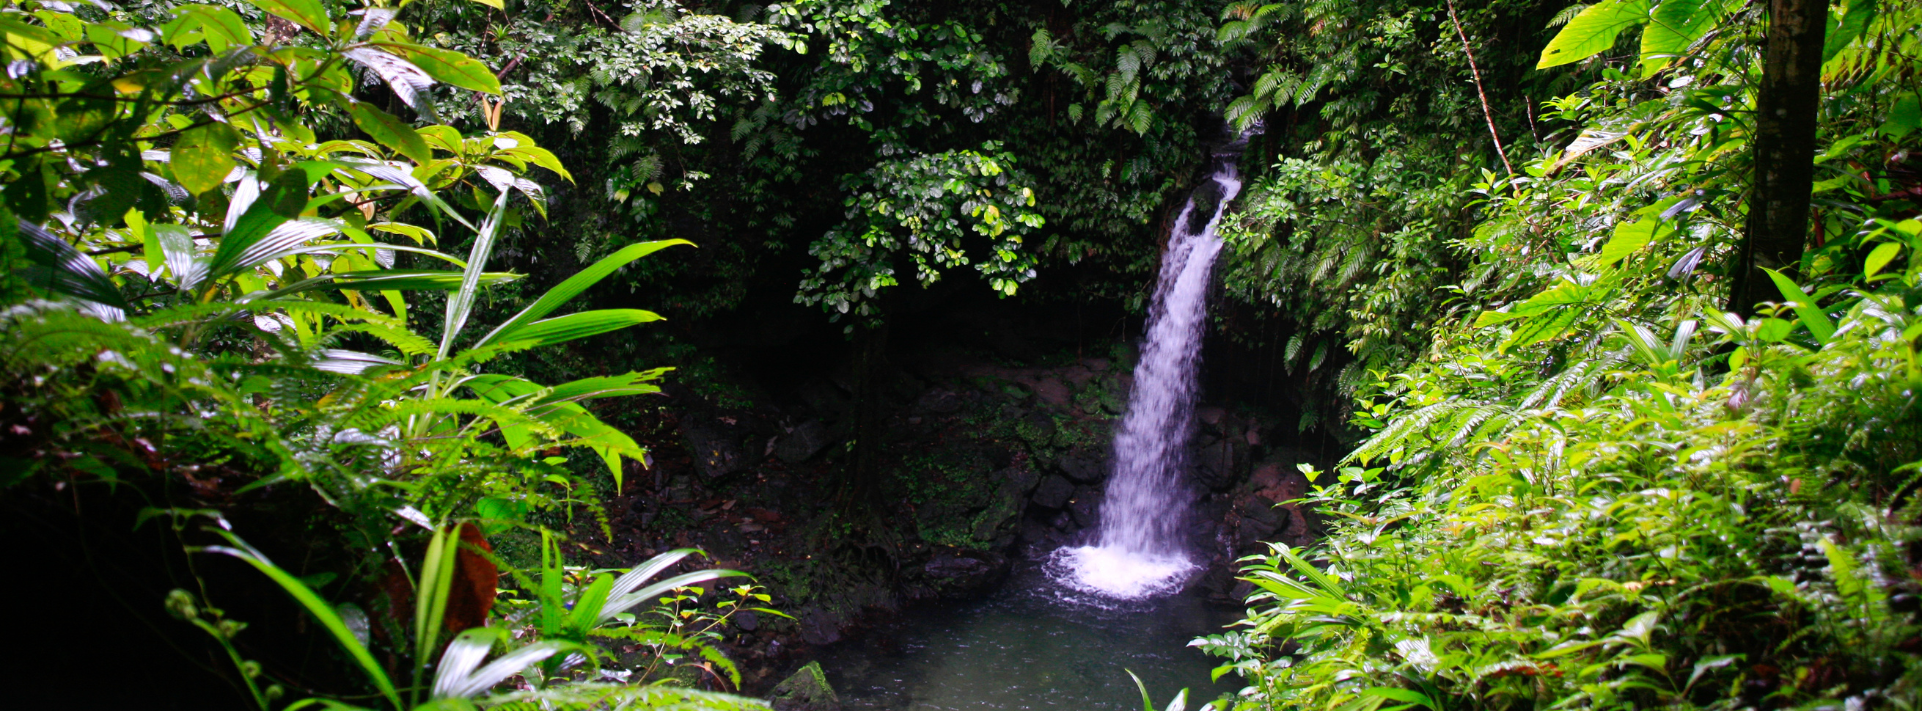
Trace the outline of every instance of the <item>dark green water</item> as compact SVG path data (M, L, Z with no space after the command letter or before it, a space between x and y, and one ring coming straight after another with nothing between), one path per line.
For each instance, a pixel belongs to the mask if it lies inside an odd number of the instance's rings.
M1219 661L1185 645L1196 636L1216 632L1239 617L1239 611L1183 596L1120 604L1074 594L1035 571L1021 573L1000 591L981 601L926 606L906 611L898 620L855 639L824 649L818 658L846 708L900 711L1015 709L1140 710L1140 694L1125 670L1131 670L1145 682L1159 710L1181 689L1190 689L1190 710L1218 696L1239 690L1238 678L1231 674L1215 685L1208 677Z

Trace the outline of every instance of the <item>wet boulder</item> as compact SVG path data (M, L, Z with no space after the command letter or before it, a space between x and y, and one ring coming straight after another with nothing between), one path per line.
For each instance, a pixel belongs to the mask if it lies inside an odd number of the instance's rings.
M803 641L816 646L831 644L841 639L839 622L824 610L816 608L803 613L800 617L799 625Z
M1054 407L1067 407L1072 399L1072 394L1068 387L1053 378L1045 378L1034 382L1033 387L1033 392L1040 401Z
M774 450L775 456L790 464L797 464L812 458L830 444L830 436L827 428L823 422L817 419L807 421L796 427L778 440Z
M1059 509L1066 505L1073 495L1075 486L1065 478L1057 475L1051 475L1042 479L1031 500L1034 504L1047 509Z
M1230 439L1212 439L1205 442L1196 449L1195 470L1197 479L1211 490L1220 491L1230 488L1236 483L1239 457L1235 441Z
M1033 412L1022 418L1017 424L1015 429L1018 436L1032 446L1037 447L1046 446L1054 437L1056 433L1056 426L1053 418L1042 412Z
M942 388L936 388L921 394L915 401L912 406L913 411L920 414L942 415L951 414L959 411L963 405L962 399L955 392Z
M1056 461L1056 468L1066 477L1072 481L1083 484L1094 484L1103 481L1108 475L1109 464L1107 460L1096 456L1091 452L1084 451L1061 456Z
M1094 528L1099 522L1099 511L1102 498L1102 492L1088 487L1083 487L1078 490L1069 504L1068 509L1076 524L1083 529Z
M811 662L777 685L770 693L768 700L774 711L840 711L842 707L840 700L829 684L818 662Z
M725 425L700 423L689 420L682 423L680 430L684 444L699 471L707 478L716 478L742 470L751 464L750 458L740 445L740 437Z

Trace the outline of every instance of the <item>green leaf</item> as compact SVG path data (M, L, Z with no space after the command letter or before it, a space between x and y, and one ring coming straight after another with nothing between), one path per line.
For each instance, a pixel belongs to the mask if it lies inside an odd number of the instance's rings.
M204 39L214 54L223 54L233 47L252 45L254 38L241 17L231 9L208 5L189 5L178 8L178 18L162 27L163 41L179 49Z
M1664 0L1654 9L1649 26L1644 32L1641 45L1643 78L1650 77L1663 68L1716 25L1722 17L1722 2L1715 0Z
M1863 273L1865 277L1873 277L1889 264L1900 253L1901 245L1895 242L1884 242L1871 251L1866 259Z
M1878 9L1878 0L1851 0L1844 15L1837 25L1826 34L1822 61L1825 63L1833 59L1853 41L1863 33L1876 16Z
M415 658L414 685L417 689L431 653L438 645L453 580L456 574L455 566L460 540L457 526L445 528L436 528L429 544L416 587L415 634L416 653Z
M611 574L600 575L581 593L574 603L566 625L576 634L584 635L599 623L603 609L608 601L608 597L616 578Z
M405 58L440 82L462 88L499 96L502 90L498 78L484 63L459 52L413 44L395 43L381 43L380 46Z
M1777 343L1786 338L1793 331L1793 324L1786 320L1770 317L1761 320L1756 330L1756 338L1760 341L1766 343Z
M1649 0L1602 0L1570 20L1543 50L1537 69L1542 69L1577 62L1610 49L1621 32L1649 20Z
M520 327L495 339L496 343L514 343L534 347L547 346L663 319L658 315L649 311L634 309L608 309L575 313L535 322Z
M445 313L442 338L436 357L444 358L451 354L453 343L469 317L477 294L482 272L500 228L510 193L504 189L498 197L483 223L471 248L461 288L449 297Z
M1902 138L1922 127L1922 97L1912 93L1894 100L1889 111L1889 116L1881 130L1892 138Z
M346 108L356 126L380 144L395 150L419 164L424 164L432 160L431 148L413 127L398 118L367 103L349 98L346 103Z
M124 220L136 239L142 244L142 255L150 277L157 275L165 264L165 257L157 232L146 221L143 214L136 208L125 212Z
M129 308L113 281L91 258L81 253L65 241L37 225L21 219L16 219L18 233L29 260L52 271L49 287L56 293L77 298L119 310Z
M539 642L516 649L475 670L495 642L509 638L507 633L497 628L483 627L464 631L451 642L437 666L432 695L435 700L465 699L484 693L509 677L519 674L528 667L571 647L592 654L592 651L568 643ZM472 703L442 703L419 706L415 711L470 709L476 708Z
M1141 679L1130 670L1123 669L1134 681L1140 692L1144 707L1144 711L1154 711L1149 693Z
M463 273L449 270L401 270L373 269L323 274L287 285L259 298L277 298L305 291L321 289L349 289L373 291L448 291L460 288L464 278ZM511 273L484 273L480 281L484 286L518 280L522 275Z
M368 678L396 709L404 708L397 691L379 664L343 621L336 610L299 580L271 562L230 532L217 529L209 529L233 543L237 547L209 546L199 550L231 556L246 562L265 574L305 608L332 636L366 674Z
M1835 331L1835 327L1826 314L1817 304L1816 300L1805 292L1791 280L1777 271L1764 268L1768 275L1785 297L1791 301L1801 323L1810 330L1819 343L1826 344L1832 337Z
M692 243L685 240L674 239L633 244L623 248L575 274L551 289L533 303L479 340L477 346L499 341L506 342L517 331L542 318L628 263L668 247Z
M1413 690L1393 687L1373 687L1362 692L1363 697L1379 697L1401 702L1421 705L1433 709L1437 707L1433 700L1426 695Z
M208 278L216 279L255 266L269 259L284 255L285 251L321 234L316 227L332 225L331 221L313 220L319 224L287 230L282 227L300 213L306 204L308 187L307 174L300 170L287 170L278 175L245 210L234 223L234 227L223 236L208 266ZM250 176L242 180L255 180Z
M236 164L234 154L241 138L236 130L224 123L214 122L185 131L173 147L170 160L175 179L190 192L197 195L220 186Z
M1664 223L1657 218L1650 217L1635 222L1618 225L1611 237L1596 254L1586 260L1587 265L1596 267L1612 265L1623 260L1649 243L1659 234L1664 235L1672 233L1672 229L1664 229Z
M504 0L472 0L473 2L504 11Z
M540 403L594 399L661 392L658 386L646 384L657 379L671 368L659 368L647 371L631 372L621 375L589 378L577 380L553 387L550 393L540 399Z
M249 3L264 11L294 22L316 33L324 38L330 36L331 21L318 0L248 0Z

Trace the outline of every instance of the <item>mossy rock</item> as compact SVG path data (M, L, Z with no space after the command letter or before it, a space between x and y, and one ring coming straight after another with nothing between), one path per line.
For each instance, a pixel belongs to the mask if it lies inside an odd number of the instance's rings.
M1053 418L1042 412L1034 412L1017 421L1014 426L1016 435L1032 447L1044 447L1057 435L1057 427Z
M775 711L840 711L842 704L826 679L825 674L818 662L810 662L778 685L770 692L768 700Z

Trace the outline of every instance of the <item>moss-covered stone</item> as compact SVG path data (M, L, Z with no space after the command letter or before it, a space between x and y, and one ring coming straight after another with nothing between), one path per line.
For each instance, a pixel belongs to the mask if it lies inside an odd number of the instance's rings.
M826 679L825 674L818 662L810 662L771 690L768 700L775 711L840 711L842 704Z

